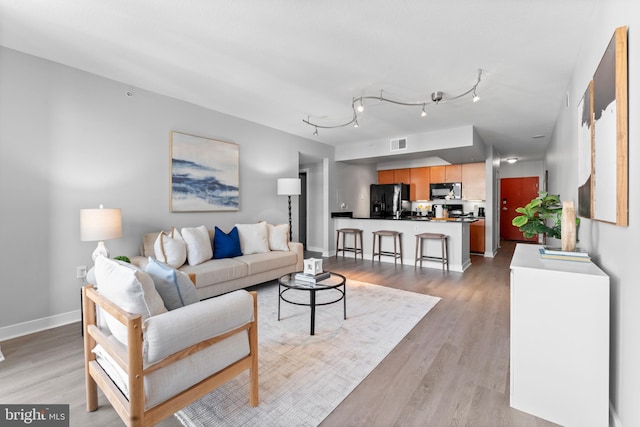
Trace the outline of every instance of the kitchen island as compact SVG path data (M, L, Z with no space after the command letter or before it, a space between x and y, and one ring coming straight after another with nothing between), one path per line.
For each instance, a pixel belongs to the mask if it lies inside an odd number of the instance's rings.
M477 220L468 218L444 219L409 218L403 219L353 218L334 218L334 225L336 230L342 228L358 228L363 230L364 258L372 260L373 232L380 230L390 230L402 233L402 260L404 265L414 265L416 256L416 240L415 235L422 233L438 233L448 235L449 271L463 272L471 265L470 254L470 233L469 224ZM440 241L423 241L423 251L425 255L441 256ZM423 267L442 269L442 264L438 261L424 260ZM384 251L393 251L393 241L389 239L383 239L381 244ZM382 262L394 262L393 257L382 256ZM353 246L353 241L348 241L346 246Z

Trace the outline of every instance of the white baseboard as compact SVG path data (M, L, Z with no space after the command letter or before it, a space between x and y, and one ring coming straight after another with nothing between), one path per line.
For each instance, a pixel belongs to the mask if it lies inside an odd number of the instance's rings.
M622 427L622 424L614 407L611 401L610 404L610 427Z
M80 321L81 317L81 313L80 310L75 310L70 312L16 324L0 328L0 341L6 340L53 328Z

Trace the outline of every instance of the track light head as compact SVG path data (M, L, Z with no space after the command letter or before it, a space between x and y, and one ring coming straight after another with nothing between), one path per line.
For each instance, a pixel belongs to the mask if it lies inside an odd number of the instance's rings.
M480 99L480 98L477 94L475 90L475 88L473 92L473 96L472 100L474 103L479 101Z
M424 103L422 109L421 113L421 117L426 117L427 115L427 113L425 109L425 105Z
M364 107L362 98L360 98L359 103L359 104L356 108L358 112L362 112L364 111Z
M431 98L433 102L438 103L443 99L443 93L440 91L436 91L431 94Z

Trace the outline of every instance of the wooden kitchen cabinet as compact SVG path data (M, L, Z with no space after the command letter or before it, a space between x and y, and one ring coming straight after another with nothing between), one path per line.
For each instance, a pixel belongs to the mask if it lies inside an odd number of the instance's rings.
M486 200L486 189L485 166L484 162L479 163L472 163L462 164L461 167L462 197L466 200Z
M378 173L378 184L393 184L394 182L394 170L379 170Z
M418 168L412 168L411 171L410 194L410 200L430 200L430 184L431 180L430 175L430 167L420 167Z
M401 183L409 185L411 181L411 174L412 170L409 168L405 168L401 169L397 169L393 170L394 174L394 184L399 183Z
M445 166L431 166L430 169L430 182L433 183L441 183L446 182L446 175Z
M404 168L400 169L380 170L378 172L378 184L392 184L403 183L409 185L411 181L411 168Z
M470 252L483 254L485 251L485 230L486 228L485 219L478 219L480 220L470 223Z
M445 165L445 182L462 182L462 164L457 164L455 165Z

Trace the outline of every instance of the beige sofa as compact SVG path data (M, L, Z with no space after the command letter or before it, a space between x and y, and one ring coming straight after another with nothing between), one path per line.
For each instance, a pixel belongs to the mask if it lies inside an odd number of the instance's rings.
M302 244L298 242L288 242L289 251L271 251L221 259L211 259L200 264L194 265L185 264L177 269L189 275L195 284L198 295L201 299L212 297L243 288L276 279L286 274L303 270L304 253ZM144 234L140 254L140 256L131 257L132 263L143 269L148 262L148 256L154 257L154 244L160 232ZM213 239L214 231L209 229L210 238Z

